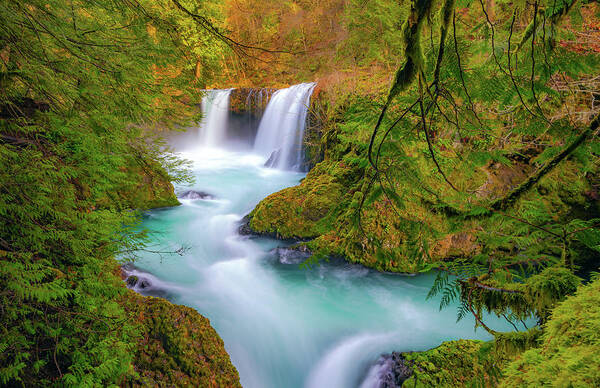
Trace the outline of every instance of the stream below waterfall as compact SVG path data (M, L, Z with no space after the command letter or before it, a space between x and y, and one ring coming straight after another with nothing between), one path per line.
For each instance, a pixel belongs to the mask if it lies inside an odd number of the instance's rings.
M439 298L425 299L436 274L426 274L413 277L381 273L340 261L324 262L309 268L299 266L301 259L283 248L286 243L266 238L239 236L238 229L240 219L251 211L258 202L273 192L298 184L306 174L293 169L298 157L296 150L279 150L286 158L273 168L263 167L272 150L264 150L250 142L245 146L231 146L225 114L213 110L224 109L227 91L220 91L212 96L212 109L208 100L204 105L205 119L195 140L179 141L180 155L192 161L196 182L193 187L176 187L179 194L191 189L211 194L203 198L181 200L182 206L148 211L141 226L152 232L153 249L165 251L187 247L183 255L156 254L141 252L131 272L151 284L140 292L163 296L175 303L190 306L206 316L222 338L245 388L282 388L313 387L328 388L379 387L378 374L373 366L381 354L386 352L424 350L437 346L443 341L461 338L490 339L484 330L474 331L474 320L469 316L456 324L456 305L439 310ZM297 92L298 99L285 95L271 97L271 111L264 114L270 121L262 121L254 138L268 138L270 132L280 134L286 125L292 128L289 139L279 138L278 142L293 146L301 136L296 132L307 114L298 101L308 101L313 87L307 84ZM510 324L490 316L488 322L497 330L510 330ZM276 109L294 116L278 128ZM206 134L214 129L221 133Z

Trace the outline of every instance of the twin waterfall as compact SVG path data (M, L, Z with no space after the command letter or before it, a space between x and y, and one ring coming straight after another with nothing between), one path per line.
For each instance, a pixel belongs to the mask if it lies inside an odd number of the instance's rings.
M260 112L258 128L245 128L244 131L257 131L249 136L238 136L236 140L236 134L230 132L230 98L233 89L221 90L207 90L202 102L203 118L199 128L199 139L200 145L205 147L238 148L249 148L255 153L262 156L267 160L264 166L285 170L302 170L304 165L303 142L310 100L315 84L311 83L304 83L276 91L271 96L264 112ZM262 104L263 92L256 93L256 98L260 98ZM257 111L247 113L256 116ZM250 93L247 98L254 97Z

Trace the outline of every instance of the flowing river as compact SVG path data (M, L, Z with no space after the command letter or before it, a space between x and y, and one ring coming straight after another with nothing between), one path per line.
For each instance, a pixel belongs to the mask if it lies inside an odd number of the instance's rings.
M482 329L474 331L474 321L470 316L457 323L455 305L439 311L439 299L425 299L436 275L429 274L412 277L381 273L343 262L323 262L309 268L300 266L298 258L281 248L286 243L265 238L240 236L238 232L239 221L262 199L274 192L299 183L306 173L293 170L263 167L270 154L258 151L254 145L230 147L224 142L215 145L217 139L227 139L227 123L220 123L226 115L213 110L228 108L222 105L210 108L211 101L205 101L205 114L223 133L208 137L212 143L187 141L182 156L193 161L194 187L176 187L179 194L191 189L207 193L209 197L181 200L182 206L148 211L142 226L151 231L154 250L173 251L185 246L183 255L141 252L132 272L151 284L140 292L163 296L175 303L193 307L211 320L240 374L242 385L247 388L281 388L314 387L327 388L378 387L377 367L373 366L383 352L430 349L447 340L462 338L490 339ZM283 102L282 111L294 115L306 113L290 104L309 100L312 87L306 83L297 93L298 100ZM495 329L510 330L509 324L490 316L489 321ZM273 131L265 125L276 125L275 113L270 112L271 123L262 122L258 131ZM212 95L212 103L225 100L226 90ZM297 158L296 153L283 150L282 154L292 161ZM206 138L206 120L200 129L199 138ZM297 130L299 120L290 120ZM293 130L290 136L299 137Z

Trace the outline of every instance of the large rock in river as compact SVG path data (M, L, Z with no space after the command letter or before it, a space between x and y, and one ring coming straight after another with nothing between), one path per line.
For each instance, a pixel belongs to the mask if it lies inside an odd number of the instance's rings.
M140 323L141 336L138 342L133 368L139 377L131 377L122 385L129 387L241 387L238 373L224 347L223 341L211 326L210 321L192 308L173 304L163 298L147 297L129 290L124 304L132 319Z

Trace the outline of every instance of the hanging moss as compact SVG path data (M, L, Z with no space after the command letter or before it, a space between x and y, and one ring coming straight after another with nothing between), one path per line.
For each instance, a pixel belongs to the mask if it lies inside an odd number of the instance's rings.
M556 304L575 292L581 281L572 271L564 267L550 267L539 273L527 279L525 288L528 305L537 312L537 315L544 321L548 313Z
M535 327L522 332L513 332L497 333L495 337L494 344L495 349L499 354L503 354L507 357L512 357L525 351L528 349L538 345L538 341L543 331L538 327Z

